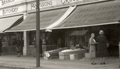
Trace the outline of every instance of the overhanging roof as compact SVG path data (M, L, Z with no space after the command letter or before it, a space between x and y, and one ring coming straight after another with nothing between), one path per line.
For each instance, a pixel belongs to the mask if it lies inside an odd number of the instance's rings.
M7 29L13 26L13 24L14 26L16 22L21 18L23 17L21 16L16 16L12 17L4 18L0 19L0 33L2 33Z
M58 25L52 29L61 29L70 28L83 27L94 26L101 25L114 24L119 23L118 20L120 20L120 1L108 1L110 2L105 2L93 4L78 6L77 7L71 15Z
M68 8L63 8L54 10L44 11L40 12L40 29L44 29L56 21L62 16L63 16L65 12L66 12ZM31 13L33 14L28 14L27 18L21 23L18 25L14 27L9 30L6 31L9 32L14 32L23 31L27 31L36 30L36 13Z

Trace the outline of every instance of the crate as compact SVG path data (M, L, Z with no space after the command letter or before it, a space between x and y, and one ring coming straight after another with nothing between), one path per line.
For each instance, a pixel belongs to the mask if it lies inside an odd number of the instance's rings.
M77 54L70 54L70 60L78 60L79 59L79 55Z
M70 59L69 55L60 55L59 58L61 60L69 60Z
M85 58L90 59L91 57L90 58L90 53L85 53Z
M72 50L74 51L66 52L59 52L59 59L65 60L66 59L70 59L70 54L75 54L72 59L77 59L82 58L86 55L84 55L86 51L84 50Z

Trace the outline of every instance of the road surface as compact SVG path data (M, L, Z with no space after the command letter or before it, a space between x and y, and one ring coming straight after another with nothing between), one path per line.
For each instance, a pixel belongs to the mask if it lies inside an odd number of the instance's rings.
M8 68L0 67L0 69L11 69L9 68Z

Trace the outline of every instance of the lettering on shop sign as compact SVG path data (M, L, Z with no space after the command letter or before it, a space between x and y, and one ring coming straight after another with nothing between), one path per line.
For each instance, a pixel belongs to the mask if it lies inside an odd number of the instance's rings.
M61 0L62 4L74 3L75 2L84 1L82 0Z
M40 7L42 7L51 6L52 4L52 0L50 1L46 1L40 2Z
M8 3L14 2L16 0L2 0L2 5L4 5Z
M53 5L52 0L48 1L44 1L40 2L40 8L51 6ZM31 5L31 9L35 9L36 7L36 3L32 3Z
M18 8L17 7L13 8L3 9L3 15L16 12L18 11Z

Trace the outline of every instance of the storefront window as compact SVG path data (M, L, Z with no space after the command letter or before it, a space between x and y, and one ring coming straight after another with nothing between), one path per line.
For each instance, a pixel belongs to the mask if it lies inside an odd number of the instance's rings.
M29 34L29 45L34 45L35 43L36 36L36 32L34 31L30 31ZM46 44L46 33L44 31L40 31L40 39L42 39L42 44Z
M88 44L88 37L90 36L87 36L88 32L88 30L86 29L71 29L66 31L68 32L66 33L67 37L67 46L71 47L80 48L85 48Z
M35 31L30 31L28 36L29 38L29 45L34 45L35 35Z

